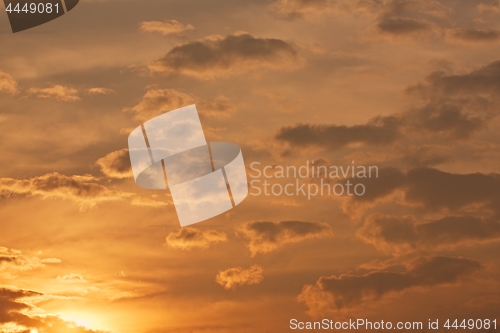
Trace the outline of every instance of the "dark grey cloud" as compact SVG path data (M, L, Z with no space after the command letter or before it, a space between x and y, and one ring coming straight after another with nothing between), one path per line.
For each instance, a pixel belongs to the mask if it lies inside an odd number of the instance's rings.
M289 243L296 243L311 239L327 237L333 236L333 232L331 228L328 224L320 222L296 221L282 221L278 222L260 221L254 221L245 223L237 229L237 234L249 240L247 245L253 257L258 253L266 253L274 251Z
M436 286L454 284L467 277L481 268L479 263L470 259L438 256L431 257L421 257L406 264L403 271L389 267L373 271L363 275L344 274L337 276L321 277L315 285L305 285L298 299L306 303L313 312L320 302L332 303L326 305L338 309L356 306L366 301L372 301L380 299L390 294L397 294L415 288L431 288Z
M479 93L494 95L498 96L500 92L500 60L497 60L470 72L461 74L448 74L442 71L433 72L426 78L425 82L414 86L410 86L407 90L410 94L417 92L427 98L430 98L435 96L450 95L459 97L465 95L475 95Z
M406 187L405 194L405 198L408 202L420 204L427 209L436 210L440 209L451 210L457 210L466 208L472 205L478 205L492 209L497 211L500 200L500 175L496 174L483 174L479 173L465 174L455 174L429 168L418 168L407 171L404 187Z
M500 106L500 61L496 61L465 74L447 74L443 72L435 72L428 76L424 82L408 87L405 91L410 95L415 95L420 98L422 105L405 112L397 113L391 116L377 117L362 125L346 126L331 124L298 124L279 128L274 139L299 147L317 146L329 149L338 149L354 143L368 145L389 145L406 138L416 138L414 136L431 135L450 140L466 139L476 132L486 127L488 121L499 114Z
M492 42L497 41L500 37L500 32L496 30L484 30L465 28L460 29L455 29L448 32L449 36L454 39L467 42Z
M432 28L429 23L424 21L410 18L404 18L398 17L394 18L390 17L386 17L378 22L377 26L380 31L396 35L403 35L412 33L416 33L428 31Z
M364 125L347 126L327 125L297 124L298 125L282 127L275 136L275 139L289 143L298 146L317 146L335 149L351 144L358 143L373 145L388 144L395 141L399 135L398 131L398 127L400 120L394 117L379 117Z
M410 169L406 172L392 168L379 169L379 178L364 179L367 193L363 196L355 196L351 199L360 202L371 202L388 196L399 190L403 192L405 202L413 207L417 206L429 211L463 211L474 206L485 213L489 211L493 215L499 213L500 195L500 175L476 173L464 174L456 174L426 167Z
M418 223L416 219L412 217L402 217L390 216L379 214L375 214L367 218L363 226L357 231L357 236L364 241L373 245L378 249L392 253L397 252L397 253L410 252L421 249L430 249L447 248L462 244L469 244L479 242L491 241L500 239L500 221L497 219L473 217L474 216L450 216L428 222Z
M257 38L245 33L237 35L230 35L224 38L219 37L190 42L172 49L163 57L149 64L150 71L168 74L183 74L205 79L247 71L253 68L260 67L285 68L295 65L299 59L297 51L293 45L283 40L271 38Z

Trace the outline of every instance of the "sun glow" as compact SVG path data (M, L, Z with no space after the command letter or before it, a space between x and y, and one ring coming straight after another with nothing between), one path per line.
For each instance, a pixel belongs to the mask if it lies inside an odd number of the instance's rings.
M80 326L89 329L102 329L94 316L88 314L80 313L59 313L60 318L68 322L73 322L76 326Z

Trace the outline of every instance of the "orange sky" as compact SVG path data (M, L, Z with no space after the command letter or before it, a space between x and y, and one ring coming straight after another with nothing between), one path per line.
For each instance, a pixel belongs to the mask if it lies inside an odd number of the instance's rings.
M73 11L47 24L12 35L6 15L0 15L0 257L0 332L70 332L198 333L289 332L290 318L301 320L367 318L372 320L425 322L429 319L495 318L500 311L499 259L500 219L500 57L500 4L493 0L393 0L283 0L259 1L83 0ZM249 196L239 206L224 214L181 230L169 191L145 191L134 184L126 142L129 132L154 115L196 103L207 140L236 142L242 149L249 177L254 175L249 164L302 166L309 160L325 166L373 165L379 167L379 177L363 180L367 190L364 196ZM319 179L301 179L306 184L318 183ZM290 180L270 179L277 184Z

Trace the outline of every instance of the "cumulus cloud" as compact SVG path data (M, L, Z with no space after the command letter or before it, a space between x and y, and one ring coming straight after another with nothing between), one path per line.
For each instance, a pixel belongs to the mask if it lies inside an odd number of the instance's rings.
M147 91L139 103L131 108L125 110L134 112L136 115L135 119L142 120L148 120L165 112L189 105L194 103L194 99L191 95L172 89L152 89Z
M240 267L230 268L226 270L219 272L216 277L216 282L227 290L234 289L239 286L246 285L250 285L259 284L264 278L262 274L263 270L260 265L254 265L248 269L244 269Z
M185 227L177 231L174 231L167 235L165 244L173 248L185 250L189 250L197 248L205 249L210 247L213 243L214 244L227 241L227 235L223 232L212 230L202 231L198 229L189 227Z
M52 198L67 199L79 204L82 210L94 207L98 203L121 200L132 195L131 194L111 189L101 184L101 180L90 175L82 175L68 176L53 172L45 175L26 179L0 178L0 198L7 198L17 196L40 196L45 199Z
M129 178L133 176L132 172L131 167L130 159L128 150L127 148L112 152L103 157L98 159L96 163L100 168L103 174L110 178L116 178L118 179Z
M0 71L0 92L5 92L13 95L17 93L18 91L18 86L16 80L10 75L4 72Z
M190 24L185 24L181 23L176 20L168 20L164 22L158 21L145 21L140 23L139 28L140 32L155 33L159 33L164 36L174 34L180 34L184 32L194 30L194 27Z
M287 244L301 242L307 240L333 236L332 228L327 224L320 222L294 221L282 221L278 222L258 221L254 221L245 223L237 229L237 234L249 240L247 245L251 252L251 255L254 256L258 253L267 253L277 250Z
M430 257L420 257L409 262L402 267L389 267L378 269L362 275L344 274L337 276L322 277L313 285L305 285L298 299L308 305L311 314L318 314L345 308L351 308L365 302L372 302L391 295L397 295L414 288L430 288L442 285L448 285L458 283L480 269L481 265L477 262L466 258L436 256Z
M27 94L34 95L39 98L51 98L62 101L69 102L78 101L81 99L78 95L78 91L75 89L60 85L56 85L46 88L31 88L27 90Z
M43 267L47 264L56 264L61 262L61 260L56 258L40 258L36 256L32 256L24 254L21 250L12 249L4 247L0 247L0 275L4 278L14 278L19 272L28 271L36 269Z
M289 68L296 65L299 58L294 46L287 42L279 39L254 37L248 34L238 34L225 37L214 37L192 42L173 48L163 57L149 64L149 68L152 72L163 73L168 75L181 74L207 79L243 72L259 67L282 68Z
M442 248L447 248L462 244L469 244L479 242L494 241L500 239L500 222L495 219L480 218L471 216L449 216L428 222L419 223L413 216L403 217L391 216L380 214L375 214L368 217L363 226L357 231L357 236L364 241L373 245L377 248L383 251L393 253L406 253L423 249L432 250Z
M90 88L86 90L86 93L89 95L107 95L116 93L113 89L107 88L97 87L93 87L95 88Z

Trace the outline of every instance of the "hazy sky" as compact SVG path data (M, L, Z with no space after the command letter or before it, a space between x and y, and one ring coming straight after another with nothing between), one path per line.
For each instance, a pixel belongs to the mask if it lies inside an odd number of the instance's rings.
M335 0L197 1L185 0L83 0L70 13L41 26L13 35L6 15L0 14L0 293L0 332L77 332L198 333L289 332L289 319L303 320L361 318L396 321L459 318L495 318L500 309L500 270L499 264L500 212L500 5L498 1L460 0ZM326 166L378 166L379 177L362 180L367 192L362 196L249 196L237 208L214 218L181 230L169 191L145 191L134 184L126 142L131 130L158 114L196 103L207 140L236 142L242 149L249 177L257 175L249 165L300 166L310 161ZM317 184L321 179L300 179L305 184ZM296 179L270 179L270 183L285 183ZM330 179L331 184L345 184L346 179Z

